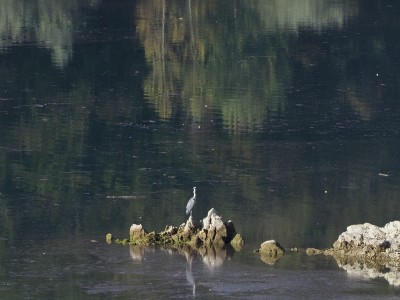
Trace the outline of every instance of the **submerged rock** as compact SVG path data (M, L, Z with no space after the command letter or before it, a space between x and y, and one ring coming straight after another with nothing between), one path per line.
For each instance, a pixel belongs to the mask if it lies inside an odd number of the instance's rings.
M201 226L195 223L191 215L186 222L177 227L171 225L166 226L165 230L159 233L153 232L147 233L141 224L134 224L130 227L129 236L129 240L115 240L114 243L136 245L174 245L187 244L192 246L198 248L204 245L219 247L230 244L234 239L235 250L240 250L244 243L243 238L237 235L234 225L231 221L226 222L219 216L214 208L211 208L203 221L203 225ZM110 241L113 239L109 239L106 241Z

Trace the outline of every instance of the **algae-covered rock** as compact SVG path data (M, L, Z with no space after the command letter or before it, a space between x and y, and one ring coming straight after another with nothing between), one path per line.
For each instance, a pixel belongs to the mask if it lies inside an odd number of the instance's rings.
M321 254L328 256L332 256L334 253L333 248L322 249L312 248L307 248L306 251L305 251L308 256L319 255L323 255Z
M114 241L114 243L136 245L177 245L186 244L191 246L197 248L203 245L211 245L221 247L230 243L237 236L234 224L230 221L224 222L221 216L219 216L214 208L213 208L208 211L207 216L203 219L202 226L195 223L195 222L191 215L186 222L177 227L170 225L166 226L164 231L158 233L154 232L147 233L141 224L134 224L130 227L129 236L129 240L124 239L122 240L118 239ZM240 235L234 244L239 245L243 245L243 240ZM106 240L112 242L112 238Z
M128 242L129 244L134 245L149 245L151 244L157 239L154 232L150 233L146 232L141 224L137 225L138 224L132 224L130 228L130 235L129 233L130 238Z
M141 239L145 238L147 234L145 230L144 230L142 225L141 224L137 225L138 224L132 224L130 228L130 239L133 240L137 239Z
M108 233L106 236L106 242L109 244L111 244L113 240L113 237L111 233Z
M285 253L285 249L277 242L274 240L270 240L262 243L259 250L260 253L269 255L274 256L281 256Z
M230 243L235 250L236 251L240 251L244 245L244 241L241 235L240 234L236 234L234 238L232 239Z
M279 243L274 240L270 240L262 243L260 247L256 252L260 253L261 259L268 264L273 264L283 257L285 250Z

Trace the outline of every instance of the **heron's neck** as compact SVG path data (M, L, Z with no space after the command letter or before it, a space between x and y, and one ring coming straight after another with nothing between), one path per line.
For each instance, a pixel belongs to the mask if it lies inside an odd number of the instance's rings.
M193 193L194 197L196 197L196 190L194 188Z

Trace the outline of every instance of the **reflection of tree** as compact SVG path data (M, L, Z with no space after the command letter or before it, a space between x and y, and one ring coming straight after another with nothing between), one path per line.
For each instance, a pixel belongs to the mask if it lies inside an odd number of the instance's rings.
M139 2L137 14L139 19L137 30L144 48L147 61L151 65L152 71L146 79L144 87L146 94L162 118L170 118L183 112L183 118L191 118L206 125L217 116L221 116L224 124L232 132L241 132L257 129L268 116L270 112L283 111L286 101L285 90L289 85L292 76L289 70L290 48L300 29L304 27L309 27L319 34L324 29L343 26L347 20L358 13L357 3L353 1L343 3L323 2L312 0L282 1L217 1L171 1L154 0ZM308 51L302 58L309 63ZM259 30L266 27L269 31Z
M268 1L249 1L251 6L258 8L262 19L268 28L274 28L291 29L297 31L303 27L308 27L319 32L333 26L340 28L342 28L348 19L357 15L358 13L358 5L357 1L330 1L308 0L272 0Z
M187 113L186 117L199 121L215 118L215 113L221 114L224 122L234 131L248 130L260 125L267 115L267 109L275 110L283 108L283 89L288 79L287 57L282 49L286 48L284 37L278 38L271 37L258 33L261 23L256 12L248 12L244 14L221 14L230 6L223 2L197 2L187 1L183 7L181 2L153 0L154 1L142 1L138 6L137 16L139 20L137 29L144 48L147 61L152 66L152 71L145 81L145 93L154 104L160 117L167 118L180 113L182 107ZM237 8L245 9L247 5L239 2ZM217 21L213 16L220 14L225 16ZM227 36L227 32L232 31L232 27L239 28ZM210 108L217 108L216 112L208 113ZM257 48L253 43L260 43Z
M4 49L17 44L36 43L40 43L46 48L51 49L52 53L53 63L60 68L64 67L68 61L72 58L74 33L80 18L79 13L80 8L84 6L97 5L98 0L87 0L81 1L75 0L71 1L67 0L38 0L34 1L12 0L5 0L0 2L0 52Z

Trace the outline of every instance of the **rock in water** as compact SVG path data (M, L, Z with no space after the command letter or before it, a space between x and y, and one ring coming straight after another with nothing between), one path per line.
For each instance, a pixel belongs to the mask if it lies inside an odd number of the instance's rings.
M141 224L137 225L138 224L132 224L130 228L130 237L128 241L125 242L133 245L149 245L154 243L155 238L155 234L153 233L148 233L146 232ZM123 242L124 245L126 243L124 242Z
M383 262L399 261L400 239L400 221L394 221L387 224L383 227L379 227L368 223L348 226L346 231L342 233L334 243L333 246L334 255L345 256L360 259L375 260Z
M204 219L202 227L195 223L191 215L185 223L181 224L178 228L172 225L166 226L165 230L159 233L153 232L147 233L141 224L133 224L130 228L129 235L129 239L112 239L112 234L106 235L110 238L107 239L108 243L113 241L118 244L143 245L175 245L190 245L196 248L203 246L208 246L212 245L218 247L230 244L234 237L237 235L234 224L230 221L224 222L221 216L217 215L216 209L212 208ZM239 239L240 235L236 240L235 248L238 252L243 245L243 239Z
M374 225L367 223L363 224L353 225L347 227L347 231L342 233L338 238L338 239L334 244L334 248L340 249L344 248L347 249L359 247L363 245L372 245L381 243L385 240L386 236L385 232L380 228Z
M241 235L240 234L236 234L232 240L231 243L232 247L236 250L234 251L239 251L244 245L244 241Z
M367 223L348 226L346 231L339 235L338 239L334 243L332 248L323 250L322 253L329 255L334 257L338 265L350 274L370 278L375 278L380 277L386 279L391 285L400 286L400 221L394 221L386 224L383 228ZM312 253L309 250L308 254Z
M260 253L269 254L276 256L284 254L285 250L284 249L279 243L274 240L270 240L262 243L259 250Z
M109 244L111 244L113 240L113 237L111 233L108 233L106 236L106 242Z
M348 226L346 231L339 235L338 239L334 243L332 248L319 251L312 251L316 249L308 249L307 254L318 254L323 253L334 257L340 266L359 264L376 268L380 268L380 266L391 266L400 267L400 221L394 221L387 224L383 227L379 227L369 223L359 224Z
M213 218L214 220L216 215L217 217L217 213L215 209L213 208L211 208L208 212L207 216L203 219L203 229L208 230L211 224L211 219Z
M140 239L146 236L147 233L146 232L141 224L132 224L130 228L130 238L131 240Z
M285 250L279 243L274 240L268 240L270 241L266 241L261 244L260 249L256 250L261 254L261 259L268 264L273 264L279 260L284 254Z
M236 234L235 228L232 222L228 221L227 223L222 220L221 216L219 216L214 208L209 210L207 216L203 220L203 227L199 234L199 237L205 245L221 245L228 244L232 241Z

